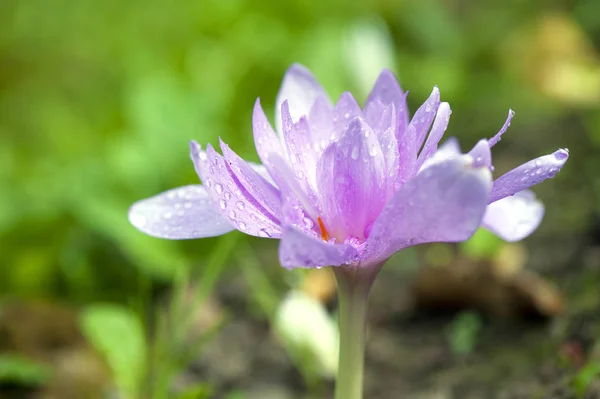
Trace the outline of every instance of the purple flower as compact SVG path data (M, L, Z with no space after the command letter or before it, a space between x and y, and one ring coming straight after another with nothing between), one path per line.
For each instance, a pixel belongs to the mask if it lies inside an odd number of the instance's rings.
M545 209L528 188L556 174L568 159L568 151L562 149L524 164L492 181L491 149L507 129L513 115L512 110L502 128L491 140L480 140L470 152L463 154L453 138L437 149L447 127L451 112L448 103L441 102L438 87L410 119L405 102L406 95L391 72L385 69L377 80L364 106L360 107L350 93L344 93L334 105L310 72L300 65L293 65L286 73L277 99L275 132L257 100L253 116L254 141L262 166L245 161L220 140L221 155L209 144L204 152L196 141L191 143L191 158L203 184L181 187L138 202L132 206L128 217L135 227L152 236L171 239L186 239L217 236L236 229L250 235L280 239L280 261L286 268L349 265L361 266L380 264L397 251L413 245L431 242L456 242L468 239L481 225L507 241L521 240L538 227Z

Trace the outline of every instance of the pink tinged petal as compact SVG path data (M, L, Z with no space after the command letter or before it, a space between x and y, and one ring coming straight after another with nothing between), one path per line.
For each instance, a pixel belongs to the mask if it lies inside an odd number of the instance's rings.
M288 164L287 159L279 142L276 135L266 117L257 99L254 110L253 119L253 126L255 143L259 157L283 195L295 195L308 213L316 219L318 215L315 204L317 203L314 193L306 193L303 188L296 179L295 174Z
M430 242L453 242L462 241L470 237L479 225L487 206L492 184L490 171L486 168L473 168L468 157L458 157L430 166L404 185L399 190L388 202L376 221L366 244L364 258L369 261L382 261L397 251L412 245Z
M282 207L281 196L280 192L254 168L240 157L224 142L220 139L220 146L225 160L234 176L247 192L251 196L275 218L281 220Z
M153 197L136 202L130 209L128 215L130 223L136 228L144 233L154 237L170 239L189 239L219 236L235 229L229 221L221 215L204 187L200 185L191 185L170 190Z
M255 146L259 157L270 175L272 171L269 165L269 158L273 153L283 158L283 149L279 140L276 134L266 116L260 104L260 99L257 99L253 111L253 130Z
M293 171L282 157L274 153L269 159L269 166L272 171L271 175L279 188L284 202L284 207L290 197L295 198L295 203L299 204L310 217L316 220L319 214L318 201L315 193L311 191L308 194L295 176ZM284 209L283 224L289 224Z
M473 157L475 167L486 167L492 171L493 171L490 146L486 139L483 139L478 142L468 154Z
M333 110L333 118L335 130L330 138L332 141L340 137L346 130L351 122L357 117L363 117L363 112L351 93L347 92L343 92L337 102Z
M544 207L542 203L536 199L535 194L529 190L524 190L512 196L501 199L488 205L483 219L482 226L506 241L512 242L521 240L530 235L540 224L544 215Z
M281 107L284 101L288 100L290 113L293 121L298 121L301 116L308 115L310 110L316 99L320 96L328 100L328 97L325 91L312 74L306 67L298 64L293 64L287 71L283 79L282 84L276 99L276 125L278 133L282 135Z
M370 102L365 110L365 117L368 124L376 133L385 161L385 172L388 189L387 191L391 194L395 189L394 178L398 175L399 163L399 155L398 144L396 136L396 114L394 104L384 105L377 100Z
M310 268L311 267L338 266L353 262L357 259L358 255L357 251L351 245L345 244L335 244L326 242L310 234L305 233L293 227L287 227L285 230L279 246L279 254L280 262L285 268L292 269L298 267Z
M191 142L191 156L198 174L204 185L223 217L228 218L237 229L247 234L256 236L276 238L280 238L282 230L277 219L266 210L244 187L235 177L224 158L214 150L209 144L205 153L201 152L199 143Z
M440 92L436 85L433 90L430 96L420 108L416 112L409 124L409 128L411 126L416 130L417 149L420 149L425 139L433 121L437 114L440 103Z
M331 143L323 153L319 161L317 168L317 185L320 196L322 210L324 218L324 224L330 235L338 238L338 242L342 242L345 238L346 233L344 229L344 225L342 215L339 207L334 188L335 175L334 171L337 147L337 143Z
M402 90L397 80L394 75L390 70L384 69L377 79L369 95L365 105L365 109L368 109L371 103L375 102L379 102L384 105L393 104L396 114L396 121L399 127L399 130L404 131L408 122L408 118L406 100L406 95Z
M510 125L511 121L515 114L513 110L509 110L507 119L506 120L500 131L493 137L489 140L489 144L490 148L494 146L495 144L501 140L501 136L505 133Z
M439 107L430 133L418 158L418 168L420 168L427 158L428 158L437 151L438 145L444 134L448 126L451 113L450 105L446 102L442 102Z
M316 185L316 165L318 161L318 155L314 149L312 143L311 131L306 116L302 116L298 122L294 123L291 118L287 101L282 104L282 111L283 133L289 160L293 171L305 191L312 190Z
M417 143L417 133L414 126L409 125L404 133L398 140L399 165L396 185L401 185L413 176L418 169L417 158L417 154L419 149Z
M385 170L385 161L378 141L372 129L359 117L352 121L347 130L337 143L335 156L333 184L333 196L341 213L344 224L343 229L347 236L363 239L366 226L375 220L386 201ZM328 194L322 192L323 197Z
M530 161L506 173L494 181L494 185L491 196L490 203L522 191L539 183L546 179L554 177L560 170L567 161L569 154L568 149L560 149L555 152Z

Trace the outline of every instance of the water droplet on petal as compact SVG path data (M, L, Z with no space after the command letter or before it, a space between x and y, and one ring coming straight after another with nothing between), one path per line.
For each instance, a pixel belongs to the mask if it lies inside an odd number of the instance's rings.
M163 217L166 219L171 219L173 215L172 212L167 212L165 213L164 213Z
M233 220L237 217L236 216L235 210L234 212L233 210L229 212L229 218Z
M358 146L354 146L351 154L351 158L355 160L358 159L359 154L359 150Z
M224 194L224 196L226 200L230 200L231 196L231 195L227 190Z
M242 221L241 220L238 224L238 228L242 231L245 231L247 227L246 223Z
M306 228L311 229L314 225L314 224L313 220L307 217L306 217L302 219Z
M216 185L215 183L215 189L218 194L222 194L223 190L223 188L221 184L217 183Z
M226 201L222 199L222 200L219 201L219 205L222 210L226 209L227 205Z
M267 237L267 238L271 237L271 236L267 230L265 229L260 229L258 233L259 236L262 237Z

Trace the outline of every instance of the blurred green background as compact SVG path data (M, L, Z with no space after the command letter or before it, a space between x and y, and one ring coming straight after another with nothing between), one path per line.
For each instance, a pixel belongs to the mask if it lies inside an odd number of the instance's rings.
M381 67L391 67L409 94L409 106L414 111L436 84L454 111L447 136L458 136L464 149L498 132L510 107L517 112L510 129L493 151L499 174L530 159L567 146L572 156L558 177L534 190L547 206L546 218L538 232L525 242L531 266L568 291L560 274L567 264L587 262L597 275L599 242L587 241L600 209L600 2L591 0L569 1L548 0L489 2L458 0L291 1L247 0L117 1L3 0L0 9L0 289L4 311L0 329L0 350L8 354L0 361L0 391L44 397L96 397L74 390L70 393L47 393L44 387L53 384L43 367L57 363L45 350L61 340L62 312L68 326L64 346L81 341L79 327L99 352L112 352L105 336L141 336L146 342L125 344L130 348L156 345L158 311L172 292L200 284L203 300L219 281L232 275L240 279L251 299L243 311L264 325L289 287L298 285L303 274L283 272L277 264L276 243L234 233L222 238L183 242L161 241L136 232L127 222L127 209L133 202L173 187L199 182L188 156L190 140L215 143L219 136L243 157L256 161L251 129L251 109L257 96L270 116L283 73L293 61L307 65L334 97L350 89L362 102ZM135 360L106 358L113 375L151 368L144 359L157 352L140 349L129 354ZM127 397L151 397L138 388L143 370L116 382ZM575 270L574 284L598 286L587 270ZM585 310L597 309L597 295L586 290ZM204 384L188 397L211 396ZM19 385L31 385L42 390L18 391ZM100 338L94 338L95 323L100 323ZM210 386L210 372L200 376ZM572 258L584 251L590 259ZM400 270L402 261L388 267ZM165 319L174 317L167 306Z

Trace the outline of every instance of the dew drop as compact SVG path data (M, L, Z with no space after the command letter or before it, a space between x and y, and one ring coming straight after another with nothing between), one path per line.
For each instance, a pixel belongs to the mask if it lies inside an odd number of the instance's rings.
M224 196L226 200L230 200L231 196L231 194L227 191L225 191Z
M238 201L236 204L236 206L239 210L243 210L245 209L245 205L242 201Z
M226 201L222 199L219 201L219 205L222 210L226 209L227 205Z
M208 178L210 179L207 179L206 185L209 189L212 185L212 179Z
M173 215L172 212L167 212L165 213L164 213L163 217L166 219L171 219Z
M171 191L167 193L167 198L170 199L174 199L176 195L176 192L175 191Z
M351 157L351 158L355 160L358 159L359 155L359 150L358 146L354 146L352 150Z
M271 236L267 230L263 228L259 230L258 234L260 237L264 237L268 238L271 237Z
M242 221L241 220L238 224L238 226L241 231L245 231L247 227L246 223Z
M229 218L233 220L235 220L236 216L235 210L234 212L233 210L229 212Z
M313 220L307 217L306 217L302 219L306 228L311 229L314 225L314 224Z
M217 183L216 185L215 183L215 189L218 194L222 194L223 190L223 188L221 184Z

